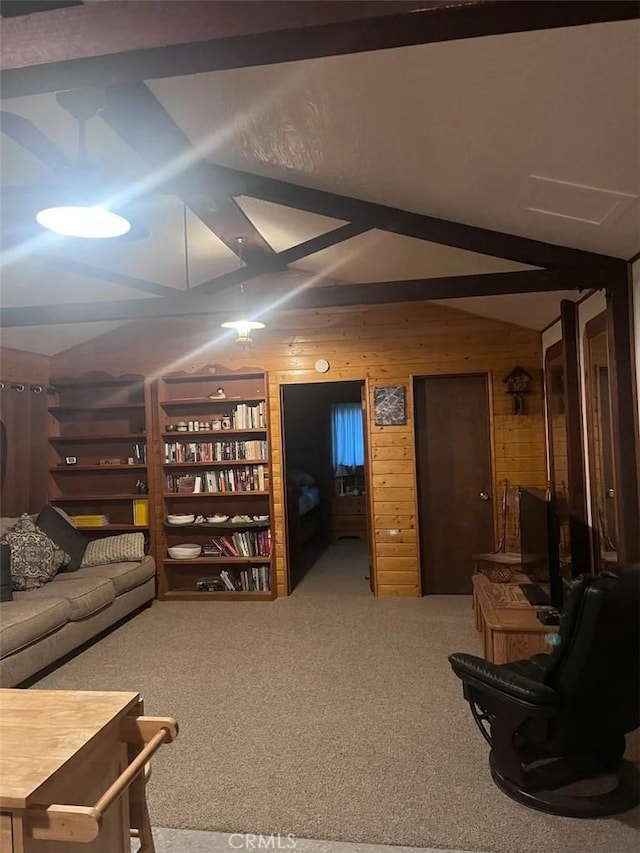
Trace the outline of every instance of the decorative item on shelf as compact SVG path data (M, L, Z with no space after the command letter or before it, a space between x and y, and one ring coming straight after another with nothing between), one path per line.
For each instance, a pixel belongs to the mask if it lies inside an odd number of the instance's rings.
M176 430L179 432L187 432L188 430L188 423L183 421L179 421L176 426Z
M135 486L136 492L138 494L148 494L148 485L139 479L138 479Z
M345 494L345 489L344 482L346 477L350 476L351 472L349 466L340 464L336 467L334 477L339 480L339 493L341 496Z
M522 415L526 414L525 402L524 395L531 392L529 386L532 380L531 376L525 369L517 364L503 380L507 387L506 393L512 395L512 411L514 415Z
M226 395L225 391L223 387L218 387L214 393L208 395L208 398L212 400L221 399L225 399Z
M75 456L66 456L65 459L65 465L69 466L76 465L77 463L77 457Z
M406 424L405 386L399 385L393 386L380 386L374 388L374 422L376 426L397 425L401 425Z
M230 429L231 427L231 418L229 417L223 417L221 420L221 425L222 429Z
M107 458L99 459L99 466L106 467L113 466L117 466L122 464L122 459L119 457L111 457Z
M165 431L167 432L171 432L176 430L176 426L173 424L166 424L165 427Z

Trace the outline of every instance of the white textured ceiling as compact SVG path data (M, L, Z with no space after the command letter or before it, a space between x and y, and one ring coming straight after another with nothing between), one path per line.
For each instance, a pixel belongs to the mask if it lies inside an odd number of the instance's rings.
M421 213L627 258L640 249L640 23L625 22L491 37L151 81L147 84L183 131L215 163ZM105 278L60 270L32 251L2 269L0 299L5 306L143 298L145 294L122 283L125 275L179 289L225 273L239 266L236 258L192 213L187 215L188 266L185 262L184 208L176 197L151 195L135 203L135 217L151 236L138 242L84 246L47 245L47 253L107 270ZM289 280L306 273L325 279L359 282L447 276L524 269L524 265L375 230L295 263ZM238 203L277 252L344 224L336 220L244 197ZM99 117L89 122L89 154L112 185L120 189L151 180L148 167ZM559 293L453 300L451 306L540 329L559 314ZM76 125L51 94L2 101L2 108L29 118L73 158L76 150ZM102 333L105 324L6 330L4 336L33 351L55 352ZM1 138L0 169L3 184L59 185L60 177L9 139ZM34 199L3 199L5 223L32 217ZM622 201L599 225L585 220L609 198ZM544 205L559 216L538 211L540 186L531 177L546 178Z

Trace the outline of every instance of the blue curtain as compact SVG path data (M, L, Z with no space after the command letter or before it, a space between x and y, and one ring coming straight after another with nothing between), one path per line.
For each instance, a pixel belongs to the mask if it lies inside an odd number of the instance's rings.
M364 465L364 445L362 407L360 403L348 403L346 404L333 404L332 409L332 459L334 470L340 465L353 467Z

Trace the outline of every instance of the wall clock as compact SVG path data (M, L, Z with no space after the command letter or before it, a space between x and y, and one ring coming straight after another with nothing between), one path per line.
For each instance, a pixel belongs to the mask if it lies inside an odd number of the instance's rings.
M319 373L325 373L329 371L330 365L327 359L322 358L315 361L315 370Z

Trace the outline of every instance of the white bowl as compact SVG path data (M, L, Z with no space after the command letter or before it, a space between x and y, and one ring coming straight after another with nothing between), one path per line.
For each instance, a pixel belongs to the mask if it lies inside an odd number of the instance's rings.
M195 518L195 514L171 514L167 516L167 523L174 525L181 525L190 524L194 522Z
M220 514L215 515L207 517L207 523L223 523L229 520L229 515Z
M171 558L184 560L197 558L201 554L202 546L198 544L190 543L183 543L168 548L168 553Z

